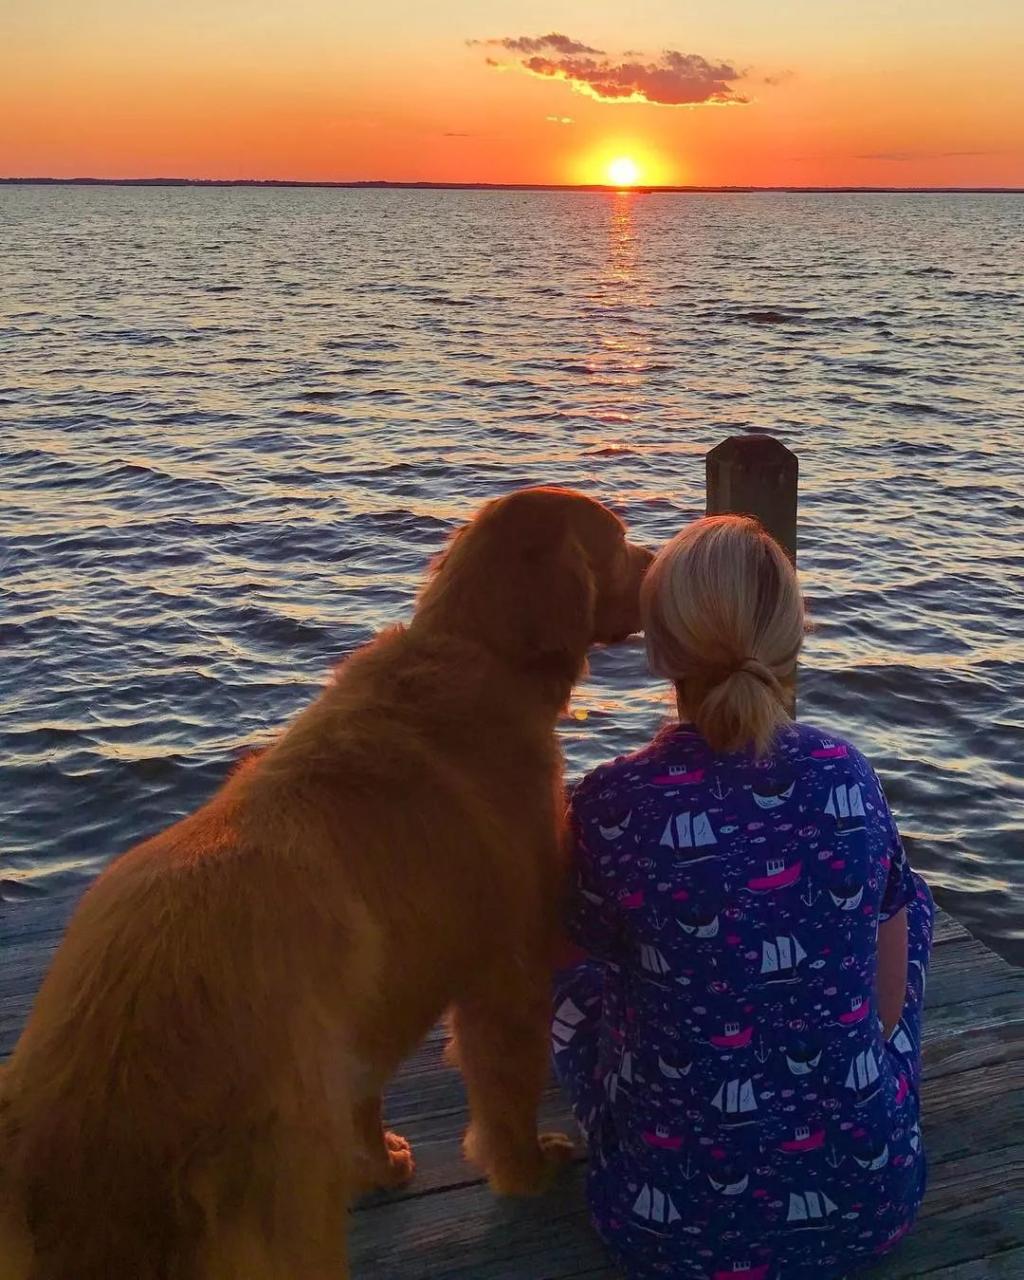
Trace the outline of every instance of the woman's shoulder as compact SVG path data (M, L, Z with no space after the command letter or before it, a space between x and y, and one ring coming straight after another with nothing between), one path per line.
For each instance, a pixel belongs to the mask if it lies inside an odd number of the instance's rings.
M656 772L669 738L679 738L681 734L680 727L673 725L658 734L653 740L637 750L621 755L594 768L571 788L571 805L576 811L594 801L606 802L618 792L625 792L643 785L652 771Z
M776 749L777 754L819 763L828 762L839 768L845 767L861 772L873 773L870 763L858 747L847 737L831 729L797 720L780 734Z

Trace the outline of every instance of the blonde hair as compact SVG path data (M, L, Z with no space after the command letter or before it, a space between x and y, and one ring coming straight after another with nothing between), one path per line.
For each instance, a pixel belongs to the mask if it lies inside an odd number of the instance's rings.
M650 669L675 683L679 704L714 751L738 751L752 747L757 756L766 754L778 730L789 721L796 665L805 630L805 611L796 572L782 548L749 516L724 515L699 519L679 533L658 554L645 577L640 599Z

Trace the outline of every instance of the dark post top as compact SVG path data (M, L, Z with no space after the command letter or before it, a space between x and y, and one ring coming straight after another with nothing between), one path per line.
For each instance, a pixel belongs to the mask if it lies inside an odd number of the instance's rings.
M706 455L706 515L741 514L754 516L781 545L795 564L797 541L798 458L782 442L768 435L752 434L728 438Z

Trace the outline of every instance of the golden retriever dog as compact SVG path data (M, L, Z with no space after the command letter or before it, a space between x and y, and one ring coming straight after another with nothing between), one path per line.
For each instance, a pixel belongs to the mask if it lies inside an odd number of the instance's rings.
M499 1194L537 1193L570 1151L568 1138L537 1133L536 1113L548 1066L549 978L561 877L562 779L555 727L592 643L621 639L639 628L638 589L651 555L626 541L622 523L601 504L569 491L537 487L491 502L454 538L436 566L409 624L389 630L343 663L323 693L267 750L242 765L205 807L115 860L77 908L0 1085L0 1277L4 1280L336 1280L347 1275L344 1225L353 1195L405 1182L414 1170L408 1143L382 1129L380 1096L395 1069L447 1009L472 1112L465 1148Z

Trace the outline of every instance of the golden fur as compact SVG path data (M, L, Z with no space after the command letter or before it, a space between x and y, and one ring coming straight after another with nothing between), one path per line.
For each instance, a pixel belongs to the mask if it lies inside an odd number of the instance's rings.
M347 1205L359 1190L406 1181L414 1167L406 1142L381 1130L380 1095L390 1076L444 1010L449 1009L472 1112L466 1147L500 1193L533 1193L569 1152L566 1138L536 1133L536 1109L546 1076L549 979L560 871L561 771L554 727L592 642L619 638L639 628L638 591L650 555L625 542L621 523L598 503L567 491L535 488L491 503L451 541L407 626L393 628L341 665L333 682L266 752L247 761L202 809L117 859L88 891L73 918L0 1086L0 1280L337 1280L347 1274L344 1239Z

